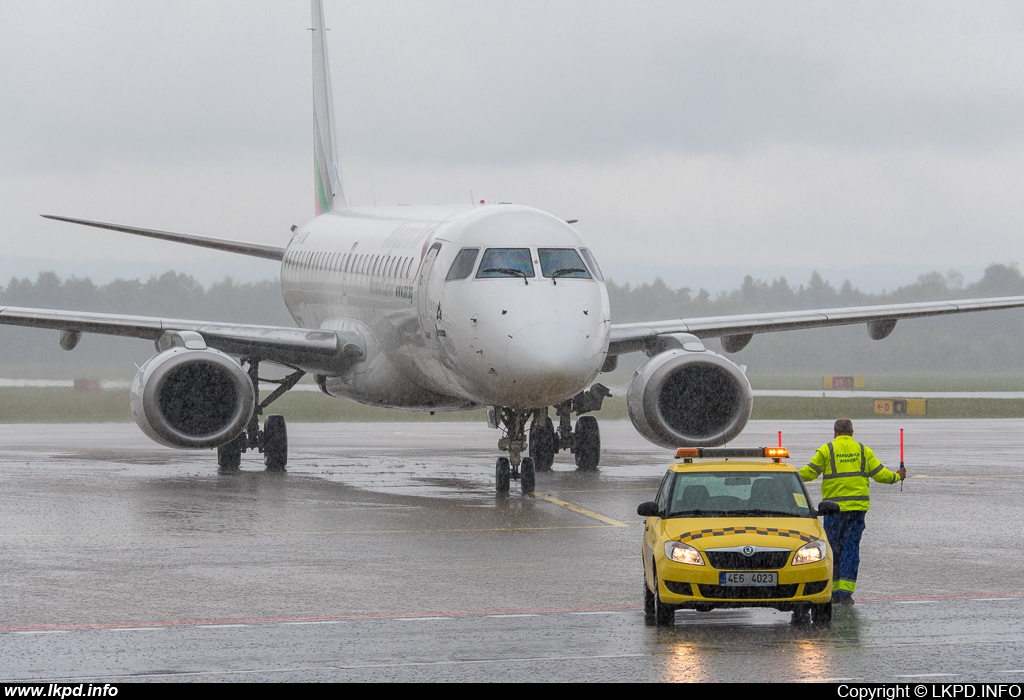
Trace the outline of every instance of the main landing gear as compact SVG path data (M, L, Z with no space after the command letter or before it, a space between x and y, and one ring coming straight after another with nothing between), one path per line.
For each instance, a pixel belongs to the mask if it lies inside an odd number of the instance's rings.
M523 493L531 493L535 490L536 472L551 472L555 456L560 449L573 452L578 471L595 471L600 461L600 432L596 417L582 414L600 410L604 399L612 395L601 383L593 387L554 407L558 422L557 428L550 417L548 408L520 410L508 408L495 408L492 427L502 427L507 434L499 440L499 450L510 453L508 457L498 458L496 466L496 489L499 494L509 493L512 479L519 479ZM577 415L576 426L573 430L571 415L574 411ZM527 421L530 421L528 447L525 430ZM524 449L528 449L528 456L521 456Z
M249 449L256 449L263 453L266 470L273 472L285 472L288 455L287 429L284 416L274 414L268 415L260 431L259 418L263 413L265 408L290 389L304 376L305 372L297 369L291 374L282 379L260 379L258 374L260 358L251 357L242 359L248 364L248 373L254 389L255 403L253 414L245 431L231 442L217 448L219 473L224 474L235 473L239 471L242 453ZM259 385L261 381L280 385L261 403L259 396Z

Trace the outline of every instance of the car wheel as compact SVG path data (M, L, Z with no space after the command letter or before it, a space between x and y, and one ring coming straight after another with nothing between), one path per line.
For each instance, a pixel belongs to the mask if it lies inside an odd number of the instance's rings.
M645 578L643 588L643 601L645 622L652 625L655 621L656 604L655 601L655 594L650 591Z
M814 626L827 628L831 626L832 618L832 601L826 603L813 605L811 607L811 618Z
M675 606L663 602L660 598L660 589L658 580L656 574L654 578L655 587L655 591L653 595L655 612L654 611L655 623L658 626L669 626L674 625L675 619Z
M810 623L811 617L811 610L809 605L803 604L798 604L793 608L792 615L792 624L795 626L805 626Z

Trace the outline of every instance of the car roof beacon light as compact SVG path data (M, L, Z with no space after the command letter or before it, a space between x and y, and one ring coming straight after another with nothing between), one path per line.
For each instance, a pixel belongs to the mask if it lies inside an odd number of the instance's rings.
M780 447L746 448L702 448L686 447L678 448L675 457L688 463L697 458L718 458L722 459L735 458L770 458L776 462L789 457L788 448Z

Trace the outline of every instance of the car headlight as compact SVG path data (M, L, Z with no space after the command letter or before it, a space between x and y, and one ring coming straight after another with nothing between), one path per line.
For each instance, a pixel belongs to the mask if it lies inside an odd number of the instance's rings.
M792 565L798 565L812 563L821 561L825 559L827 554L827 543L821 540L817 540L803 546L796 551L793 558Z
M670 541L665 543L665 553L668 558L674 562L702 566L704 565L704 561L700 553L696 548L678 541Z

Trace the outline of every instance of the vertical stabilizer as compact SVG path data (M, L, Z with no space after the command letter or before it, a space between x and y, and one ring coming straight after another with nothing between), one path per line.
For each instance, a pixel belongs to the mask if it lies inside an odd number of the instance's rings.
M315 187L316 213L320 214L331 210L347 208L342 186L340 167L336 148L330 73L327 53L322 0L312 0L312 41L314 128Z

